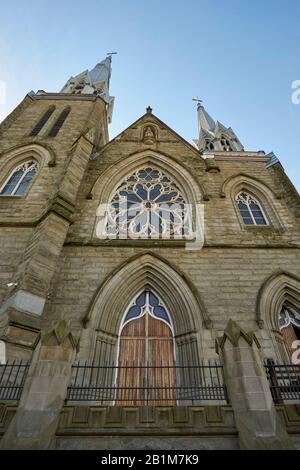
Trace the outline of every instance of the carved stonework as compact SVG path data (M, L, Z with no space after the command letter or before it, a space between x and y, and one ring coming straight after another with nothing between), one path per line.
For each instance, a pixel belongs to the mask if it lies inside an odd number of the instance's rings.
M147 125L143 130L143 142L148 145L151 144L153 144L156 140L156 136L154 127L150 125Z

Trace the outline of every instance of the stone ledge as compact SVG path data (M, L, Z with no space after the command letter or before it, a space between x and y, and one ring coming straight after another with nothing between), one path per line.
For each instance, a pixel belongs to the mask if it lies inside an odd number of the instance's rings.
M237 431L234 422L233 411L231 407L226 405L197 406L117 406L66 405L61 413L56 435L130 435L134 434L169 435L236 435Z

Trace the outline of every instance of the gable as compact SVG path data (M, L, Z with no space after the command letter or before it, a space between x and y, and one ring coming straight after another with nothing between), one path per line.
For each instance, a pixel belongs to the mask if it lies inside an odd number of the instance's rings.
M138 150L141 151L149 149L153 150L160 151L166 154L172 154L176 152L177 156L184 155L189 155L203 162L203 167L205 167L204 160L200 152L196 148L158 118L150 112L147 112L108 143L103 149L103 151L114 145L126 143L131 154Z

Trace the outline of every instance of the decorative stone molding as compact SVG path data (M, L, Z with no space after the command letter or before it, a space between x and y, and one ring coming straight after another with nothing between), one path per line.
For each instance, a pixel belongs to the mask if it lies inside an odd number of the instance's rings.
M153 145L155 142L157 138L157 132L154 126L150 124L146 124L142 129L142 139L143 143L149 145Z
M52 148L48 144L37 142L34 140L25 144L20 144L0 153L0 164L3 158L3 162L1 168L1 173L4 173L7 168L12 168L25 159L34 158L38 162L41 167L48 165L49 166L55 166L56 162L56 155Z
M278 199L276 192L271 187L254 176L244 173L240 172L232 175L225 180L222 184L220 190L220 198L224 198L231 192L232 188L242 183L243 184L252 186L257 189L261 192L266 191L266 190L272 194L274 194Z
M216 348L218 355L224 347L226 341L229 340L233 346L237 347L239 342L239 341L242 336L251 347L254 341L260 350L260 345L254 333L246 333L234 320L230 319L228 322L222 338L216 338Z
M256 320L261 329L266 322L268 328L274 331L279 331L279 316L282 306L285 301L288 301L300 310L300 280L296 275L281 270L274 273L265 280L259 291L256 302Z
M77 350L79 345L78 340L71 332L69 323L64 320L61 320L55 324L52 328L43 332L42 331L41 340L42 345L51 346L59 345L63 345L69 342L72 347Z
M115 334L118 333L121 317L116 317L115 312L123 312L136 293L147 285L153 288L166 302L168 310L174 313L174 325L177 335L193 331L201 330L203 322L207 325L211 325L211 321L201 300L196 290L183 274L168 262L160 257L152 253L145 253L131 258L112 272L102 284L92 301L84 321L85 326L89 326ZM113 295L117 288L118 296Z
M151 150L143 151L132 154L126 158L122 158L117 162L110 166L107 170L102 173L93 185L89 193L88 198L97 198L98 203L107 203L111 197L119 183L127 176L138 168L145 165L156 166L163 171L167 172L179 186L186 200L190 203L199 203L209 195L206 189L197 182L192 174L180 163L173 158L162 153Z
M174 327L174 336L179 357L183 347L187 352L187 360L193 362L198 355L199 361L203 354L203 327L210 329L212 325L204 306L196 290L183 274L175 269L172 265L156 255L145 253L144 254L133 257L113 271L100 286L91 303L84 321L85 328L89 329L89 334L84 335L91 339L82 346L81 357L87 359L93 359L95 353L96 341L101 340L97 332L118 338L123 315L132 299L144 288L151 288L159 297L163 298L168 311L172 313L172 319ZM104 341L102 360L107 359L107 354L110 360L116 360L117 344L111 347ZM184 334L186 341L181 340ZM114 292L118 292L117 297Z

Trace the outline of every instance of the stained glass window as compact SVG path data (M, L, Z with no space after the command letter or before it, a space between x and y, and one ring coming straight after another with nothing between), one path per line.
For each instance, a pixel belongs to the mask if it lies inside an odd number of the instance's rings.
M267 221L264 215L261 207L257 200L251 195L244 192L240 192L236 198L236 202L245 225L267 225Z
M37 162L33 161L28 161L21 164L15 168L2 188L0 192L1 195L16 196L20 196L24 195L33 177L36 175L38 168Z
M169 316L164 306L156 294L149 290L145 290L140 294L138 295L129 308L124 320L124 324L131 320L135 318L141 317L147 313L156 318L166 321L169 325L171 324Z
M295 309L294 308L284 304L279 315L279 321L280 329L287 327L290 324L292 324L299 329L300 329L300 313Z
M137 170L129 176L121 183L112 199L108 209L108 214L105 229L107 235L111 238L117 238L121 235L132 237L145 238L181 238L189 236L192 232L191 221L191 214L189 208L185 201L177 184L166 174L160 170L152 167L147 167Z

